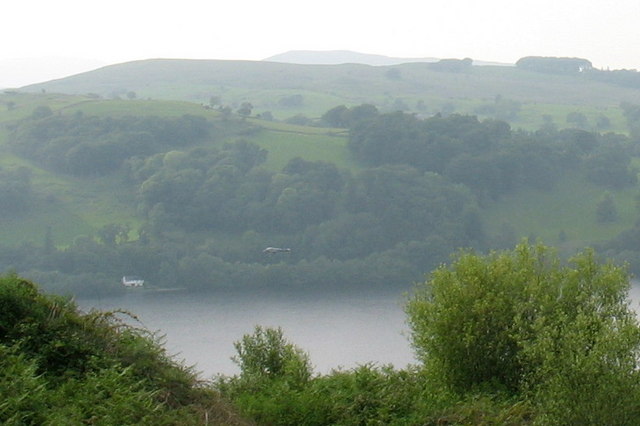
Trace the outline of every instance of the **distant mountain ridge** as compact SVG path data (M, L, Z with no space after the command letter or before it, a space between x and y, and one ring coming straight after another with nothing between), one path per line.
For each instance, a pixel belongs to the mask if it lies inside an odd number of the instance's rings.
M441 58L428 57L416 58L392 57L376 54L369 54L346 50L332 50L326 51L304 50L292 50L263 59L263 61L288 63L295 64L321 65L362 64L376 66L386 66L397 65L407 63L425 63L438 62ZM483 65L512 66L513 64L474 60L473 65Z

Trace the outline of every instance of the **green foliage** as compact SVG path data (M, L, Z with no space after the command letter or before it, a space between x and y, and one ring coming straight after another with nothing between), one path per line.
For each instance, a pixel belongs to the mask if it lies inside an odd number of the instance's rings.
M115 312L80 314L71 301L41 294L33 283L12 274L0 278L0 423L37 425L101 423L106 424L199 424L206 413L226 424L243 424L215 392L201 386L192 370L173 361L153 336L125 324Z
M618 213L613 198L611 194L607 192L603 197L601 201L597 204L596 209L596 218L599 223L605 223L616 222L618 219Z
M224 395L228 395L244 414L261 424L286 425L322 425L333 424L350 425L373 424L421 424L422 420L444 406L445 394L438 392L429 393L423 376L418 369L396 370L391 367L377 367L369 363L348 371L335 371L323 376L312 376L307 356L284 338L280 329L257 327L253 335L246 335L235 344L238 355L235 359L241 368L241 375L229 378L220 377L216 385Z
M361 148L375 159L367 169L346 151L346 130L297 127L232 116L223 120L218 112L193 104L159 101L104 101L56 96L11 95L24 119L6 126L18 156L4 157L0 178L0 199L7 201L0 230L4 246L0 248L0 267L14 268L61 294L119 293L117 282L122 274L136 273L155 285L200 288L221 285L315 285L348 281L350 285L402 285L417 279L456 247L500 247L524 234L555 238L564 228L566 247L606 238L632 224L627 192L635 173L629 160L634 148L625 137L598 135L579 130L528 132L513 131L505 122L458 115L423 120L409 114L383 114L371 103L328 110L325 122L352 128L352 142L363 136ZM612 188L621 220L600 225L582 211L593 211L593 202L579 202L599 196L591 182ZM260 255L262 247L274 244L295 248L288 257L268 258ZM56 113L33 121L28 112L45 100ZM588 176L590 181L555 190L568 176ZM216 123L212 140L200 138L210 125ZM596 160L609 147L615 155ZM411 75L415 71L402 69L403 81ZM492 95L499 104L510 98ZM34 152L18 142L33 143ZM502 234L498 228L504 224L510 232ZM32 160L48 166L46 170L37 167ZM497 208L495 202L510 197Z
M313 124L313 120L310 118L302 114L297 114L295 115L285 119L284 122L290 124L300 126L310 126Z
M53 114L52 110L49 106L45 105L40 105L34 109L31 115L32 119L36 120L48 117L52 115Z
M300 107L304 104L304 97L300 94L294 94L292 95L284 96L279 99L278 104L283 107L291 108Z
M516 62L517 67L527 70L539 72L557 74L577 74L580 72L592 69L592 64L589 60L581 58L553 57L539 57L531 56L529 57L523 57Z
M632 424L640 413L640 378L638 366L640 351L640 328L627 303L628 277L624 269L609 263L599 264L593 251L587 249L565 265L550 248L522 243L512 251L496 252L483 256L461 251L450 266L441 266L432 273L429 281L419 286L407 305L413 343L422 365L399 370L367 364L347 371L337 370L325 375L313 375L308 355L285 338L281 329L258 327L235 344L240 375L216 380L214 391L200 385L192 371L173 363L154 336L119 321L117 312L79 314L69 300L42 295L33 284L13 274L0 278L0 421L6 423L43 424L98 422L113 424L198 424L204 417L223 424L243 424L238 415L221 400L218 392L231 399L241 413L259 424L289 425L364 424L412 425L439 424Z
M24 120L15 128L8 142L14 152L34 160L58 172L81 176L94 175L103 175L113 172L129 157L140 155L149 155L172 146L185 146L205 137L210 130L208 122L204 118L186 114L180 118L169 118L151 117L101 118L80 113L72 116L64 115L39 117L40 119Z
M388 366L378 367L371 364L366 364L347 371L335 371L314 381L304 395L313 409L325 413L326 424L360 425L365 424L383 424L388 425L419 424L444 401L444 394L430 395L423 375L417 369L396 370Z
M285 339L282 330L278 328L263 328L257 325L252 335L244 335L242 339L234 344L238 355L233 359L241 369L240 379L248 383L259 383L263 380L276 380L281 379L287 382L290 386L299 387L305 384L311 377L312 369L308 355Z
M637 171L631 167L631 145L627 139L608 134L592 155L585 162L585 167L587 171L587 178L592 182L605 187L613 189L618 189L634 185L638 182L637 175Z
M587 121L587 117L582 113L577 111L573 111L568 114L567 115L566 119L567 123L572 124L574 127L582 129L586 128L588 123Z
M36 424L41 422L47 405L46 397L47 393L46 382L37 372L37 367L34 361L26 359L15 347L11 347L0 344L0 422L7 424Z
M627 126L632 136L636 139L640 139L640 105L633 104L629 103L623 103L621 106L624 112L624 115L627 121Z
M475 112L482 115L493 117L500 120L511 121L516 118L522 107L521 103L517 101L502 98L501 96L497 96L493 103L481 105L480 107L476 108Z
M18 168L9 168L5 169L0 167L0 217L14 217L20 214L24 214L29 211L34 201L34 197L30 170L24 167Z
M449 392L431 379L418 367L410 366L402 370L397 370L389 366L380 367L373 364L365 364L349 370L335 370L327 374L315 376L300 386L290 386L285 379L263 381L260 387L251 387L236 378L220 378L216 386L236 404L243 414L261 424L286 425L375 425L498 424L520 425L529 423L534 412L530 404L520 401L494 397L490 395L481 395L459 398Z
M251 115L253 109L253 105L249 102L243 102L237 111L241 116L245 116L246 117Z
M470 253L460 253L451 266L442 266L433 272L428 282L419 287L407 306L413 345L429 376L447 388L461 394L480 392L502 392L531 400L546 424L607 424L615 418L625 425L639 411L640 380L637 363L640 350L640 329L634 314L627 304L628 277L624 269L610 264L597 264L593 251L588 250L574 257L568 265L562 265L554 251L541 245L531 246L522 242L512 251L480 256Z
M433 63L429 63L429 67L435 71L456 73L469 72L473 64L472 58L465 58L463 59L442 59L437 62Z
M135 91L139 99L154 98L146 103L153 109L158 99L177 99L201 103L209 103L212 92L227 105L239 105L249 98L257 110L270 109L277 118L291 116L292 107L280 104L279 100L298 95L304 96L304 103L296 108L298 113L317 118L335 105L352 105L365 101L383 109L388 98L403 98L411 105L421 98L430 106L429 114L443 112L439 107L447 102L454 101L459 112L472 113L478 105L500 93L505 97L523 103L523 111L513 124L530 129L536 129L538 118L545 113L553 114L557 122L562 121L574 104L584 105L593 116L601 112L598 108L615 106L622 100L634 102L638 99L637 80L639 73L625 70L582 73L572 72L565 75L526 72L518 67L494 66L466 66L470 61L442 61L441 68L458 65L469 78L460 78L460 73L436 71L437 65L426 63L410 63L385 67L369 67L357 64L345 64L333 66L319 65L278 64L261 61L196 61L159 59L121 64L84 75L40 84L29 88L36 92L46 88L47 93L97 93L107 98L114 90L126 95L125 87ZM124 108L131 108L143 101L120 101ZM224 82L223 86L212 87L212 81ZM625 88L617 87L617 82L628 81ZM621 123L615 122L615 131L622 131ZM389 78L400 74L402 79Z
M329 110L322 115L322 121L333 127L342 128L349 128L362 121L372 119L379 115L378 109L374 105L368 104L361 104L361 105L348 108L342 104Z
M484 394L471 395L460 400L455 400L446 407L436 414L431 416L424 424L429 425L481 425L520 426L524 425L535 424L535 411L528 401L520 401L497 397L488 393Z
M348 147L356 158L369 165L395 164L407 164L420 170L440 173L455 182L465 184L475 192L480 200L495 199L528 187L549 190L570 170L585 171L590 181L613 188L622 188L633 184L637 181L634 170L630 167L630 140L622 135L599 135L577 130L558 131L552 128L533 133L512 130L506 122L494 120L479 121L476 117L457 115L446 117L436 116L422 121L410 114L395 112L356 122L352 125ZM348 110L342 111L333 109L328 119L336 119L335 115L343 116Z

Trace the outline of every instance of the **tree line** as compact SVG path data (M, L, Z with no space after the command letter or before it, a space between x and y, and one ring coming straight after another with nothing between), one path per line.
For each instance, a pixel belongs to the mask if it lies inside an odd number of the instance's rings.
M202 117L186 115L178 118L142 117L106 117L86 116L81 112L71 115L54 115L50 113L34 111L31 117L23 122L14 129L9 139L10 147L15 153L36 161L42 165L57 172L80 176L94 175L99 176L114 172L121 167L123 161L133 156L145 156L178 145L187 145L208 135L211 131L210 124Z
M516 62L516 66L524 70L552 74L582 76L587 79L627 87L640 88L640 74L636 69L604 70L600 70L593 67L591 61L583 58L549 57L530 56L521 58Z
M603 134L576 129L543 129L532 132L511 129L508 123L498 120L479 121L476 116L454 115L444 117L440 115L421 120L414 115L402 112L380 114L371 107L365 117L353 120L350 116L358 114L362 107L353 108L337 107L325 114L325 119L335 124L346 123L350 126L349 150L355 158L368 165L404 164L425 172L435 172L452 182L463 184L471 189L477 197L495 199L524 187L551 188L566 172L581 171L592 182L608 188L621 188L635 184L637 179L630 160L637 150L634 139L622 135L609 133Z

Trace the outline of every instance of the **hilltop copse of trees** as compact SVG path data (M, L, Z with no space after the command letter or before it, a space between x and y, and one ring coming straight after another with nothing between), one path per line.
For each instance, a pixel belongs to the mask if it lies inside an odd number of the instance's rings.
M590 60L582 58L552 57L541 57L532 56L519 59L516 64L517 67L526 70L545 73L571 75L582 75L586 78L615 85L636 88L640 88L640 73L636 70L629 70L625 69L617 70L602 70L594 68Z
M102 424L178 424L361 425L500 424L537 425L595 424L632 425L640 414L640 324L627 302L629 277L625 269L609 263L600 263L592 250L585 250L565 263L548 247L523 243L510 250L481 255L466 251L459 252L449 265L438 266L408 299L406 308L418 364L401 369L373 364L316 375L306 353L285 337L280 329L258 327L235 343L240 374L230 377L220 376L210 383L199 382L191 371L172 361L153 337L118 320L117 312L80 314L70 300L42 295L32 283L12 274L0 280L0 422L11 424L97 423Z

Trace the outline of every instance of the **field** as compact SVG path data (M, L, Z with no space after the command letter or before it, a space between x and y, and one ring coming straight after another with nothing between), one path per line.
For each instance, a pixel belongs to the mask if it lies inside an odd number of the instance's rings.
M490 234L499 234L505 231L505 226L510 228L518 236L538 238L547 244L579 248L610 239L622 231L632 227L637 218L636 197L639 191L636 187L618 191L608 191L613 196L619 218L618 222L602 224L596 221L596 206L602 199L606 191L599 187L586 183L583 177L572 175L563 180L552 191L528 190L520 191L516 194L508 196L483 210L483 216Z

